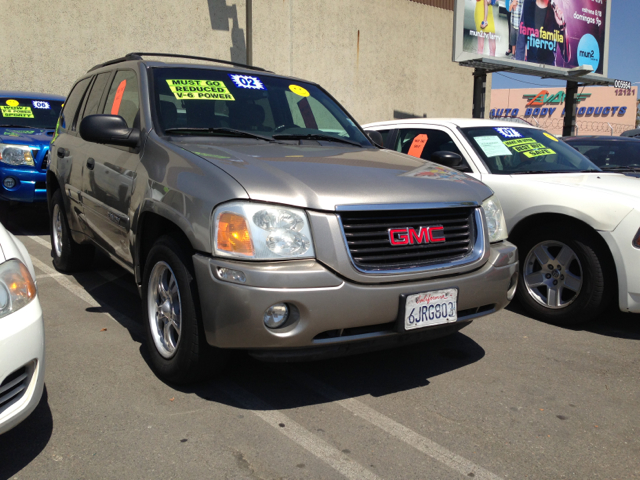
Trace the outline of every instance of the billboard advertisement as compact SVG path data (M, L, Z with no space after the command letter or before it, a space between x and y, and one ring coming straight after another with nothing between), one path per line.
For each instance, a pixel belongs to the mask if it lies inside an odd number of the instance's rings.
M595 74L607 76L608 48L608 32L611 0L456 0L454 35L454 61L466 61L482 57L495 59L515 67L525 68L529 66L556 69L570 69L586 65L591 66Z

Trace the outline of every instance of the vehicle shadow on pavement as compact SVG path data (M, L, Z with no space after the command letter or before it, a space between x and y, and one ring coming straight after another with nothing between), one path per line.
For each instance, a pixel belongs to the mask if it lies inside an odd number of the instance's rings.
M271 410L289 409L364 396L380 397L429 385L429 379L474 363L484 357L485 350L469 337L459 332L447 337L398 348L327 360L293 363L270 363L257 360L245 354L236 354L222 374L213 380L194 385L173 387L185 393L194 393L204 399L229 405L240 409ZM229 385L247 392L240 395L229 395ZM259 398L259 402L253 402L251 398Z
M53 427L53 418L48 402L47 390L45 385L41 401L31 415L16 427L0 436L0 479L10 478L31 463L45 449L52 435Z
M586 323L577 325L564 327L555 325L549 323L549 328L562 328L575 331L583 331L605 336L615 337L625 339L640 340L640 314L626 313L620 311L616 303L612 302L606 310L595 319ZM529 317L527 313L517 301L513 301L505 308L514 313L524 316Z
M3 220L3 224L7 230L11 231L15 235L49 235L49 215L46 203L40 202L41 203L21 204L11 205L7 213L6 219Z

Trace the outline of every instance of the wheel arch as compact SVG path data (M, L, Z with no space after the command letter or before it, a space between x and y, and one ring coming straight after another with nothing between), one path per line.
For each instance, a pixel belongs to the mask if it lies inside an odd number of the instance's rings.
M182 216L173 211L168 212L161 208L147 208L139 215L133 228L135 232L135 239L134 243L135 247L134 267L135 279L138 285L142 283L143 270L148 254L154 243L160 236L169 234L190 250L186 253L190 256L198 250L194 232L192 227L183 215Z
M49 170L46 175L47 197L47 203L50 203L52 197L55 192L61 188L58 180L56 174Z

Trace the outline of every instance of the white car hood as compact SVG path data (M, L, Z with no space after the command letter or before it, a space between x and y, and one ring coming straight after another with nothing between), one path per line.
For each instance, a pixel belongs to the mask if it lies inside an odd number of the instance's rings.
M633 203L640 202L640 178L632 177L616 173L603 172L601 173L571 174L534 174L526 175L527 180L573 187L585 188L594 190L594 194L601 195L603 191L614 193L618 195L628 195ZM518 175L512 175L512 178L525 177Z

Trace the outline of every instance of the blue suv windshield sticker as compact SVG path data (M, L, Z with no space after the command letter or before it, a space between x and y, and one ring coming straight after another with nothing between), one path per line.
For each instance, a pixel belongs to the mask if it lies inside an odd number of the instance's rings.
M183 100L195 99L196 100L222 100L235 101L235 99L222 81L212 80L200 80L178 79L166 79L171 91L174 95L176 99Z
M229 74L229 76L235 85L240 88L262 90L266 90L266 88L259 78L254 76L243 75L235 74Z
M45 101L35 100L32 101L33 108L40 109L49 109L51 108L49 103Z
M3 117L20 118L34 118L34 116L31 107L21 106L14 107L8 106L0 106L0 110Z
M300 86L296 85L290 85L289 88L294 94L304 97L306 97L310 96L310 93L304 88Z
M520 138L523 136L519 132L512 128L498 127L494 127L495 130L502 136L508 138Z

